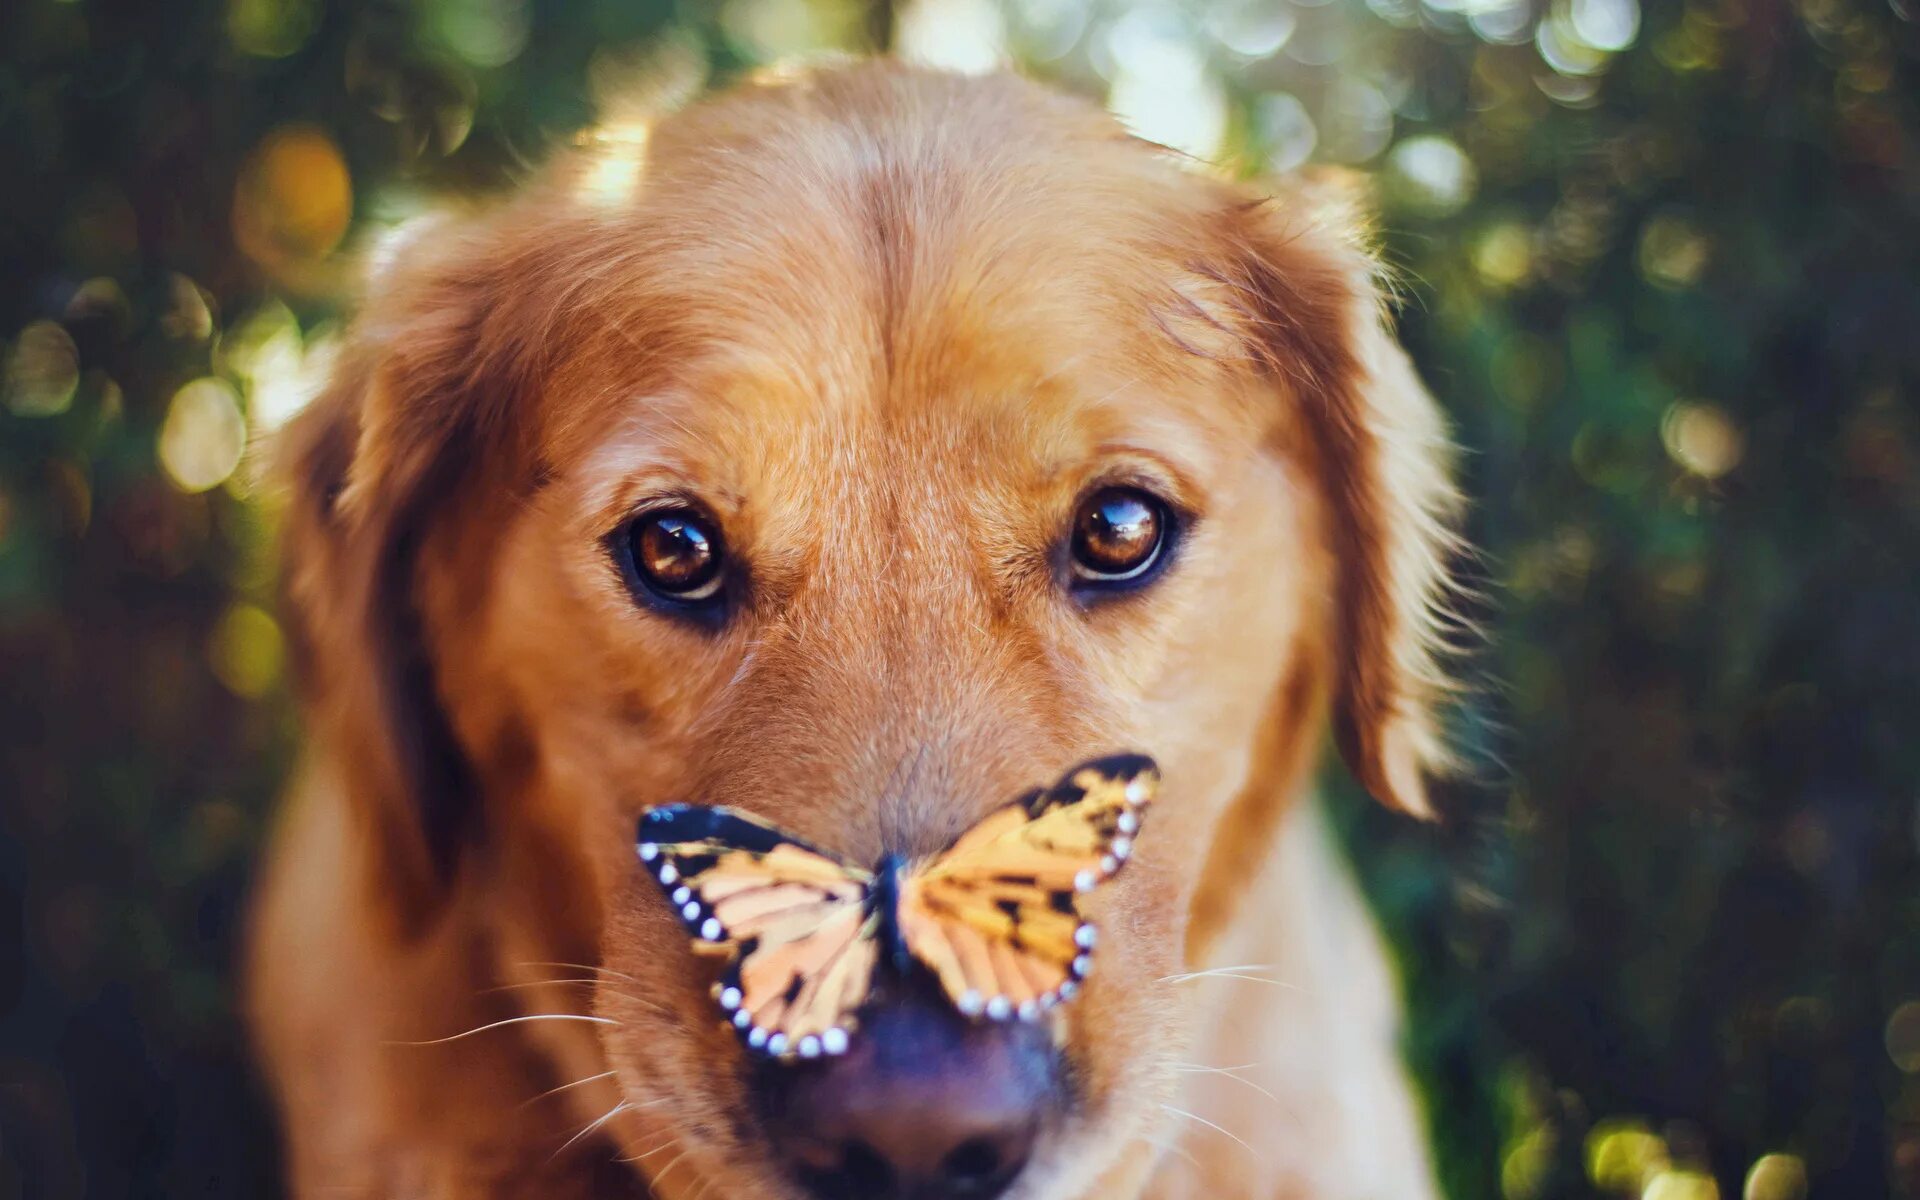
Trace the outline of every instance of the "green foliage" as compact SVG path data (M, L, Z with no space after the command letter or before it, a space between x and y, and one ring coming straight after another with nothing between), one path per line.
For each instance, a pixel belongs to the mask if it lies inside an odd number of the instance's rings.
M1415 828L1335 786L1336 814L1396 945L1414 1016L1407 1037L1453 1197L1920 1197L1920 1006L1919 868L1920 708L1920 35L1909 0L1593 0L1176 5L1058 1L974 12L1032 72L1105 96L1149 133L1254 172L1315 158L1376 171L1388 257L1405 283L1404 335L1459 429L1487 646L1470 657L1458 732L1480 770L1448 791L1449 823ZM327 366L349 256L437 196L499 190L638 86L664 102L783 53L901 40L946 53L965 40L914 12L801 0L736 0L716 8L612 1L21 0L0 10L0 354L0 959L7 963L0 1195L271 1194L273 1140L233 1012L231 959L250 859L296 745L272 611L271 498L255 494L240 449L299 405Z

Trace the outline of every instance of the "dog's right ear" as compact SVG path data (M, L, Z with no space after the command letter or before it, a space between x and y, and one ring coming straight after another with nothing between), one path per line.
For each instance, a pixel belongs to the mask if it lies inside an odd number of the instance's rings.
M419 553L451 499L483 476L508 488L532 466L522 448L531 426L532 387L548 351L528 263L510 240L477 226L464 232L440 228L414 238L409 251L373 283L372 294L352 329L328 389L283 433L278 465L292 492L284 527L284 604L311 737L336 770L360 840L403 929L414 930L434 911L456 874L462 848L479 834L476 780L446 713L417 594Z

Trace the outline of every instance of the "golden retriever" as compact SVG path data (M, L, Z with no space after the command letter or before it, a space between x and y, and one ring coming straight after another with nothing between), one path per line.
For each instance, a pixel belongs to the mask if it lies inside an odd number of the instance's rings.
M965 79L873 62L743 87L637 133L569 154L500 208L427 228L376 277L329 389L290 431L286 590L311 742L265 868L251 946L248 1011L284 1118L290 1183L299 1197L1214 1197L1411 1200L1435 1195L1417 1100L1396 1056L1397 1003L1384 949L1304 794L1329 724L1348 765L1382 802L1424 813L1423 773L1435 765L1436 629L1454 505L1442 419L1387 328L1363 223L1332 182L1293 180L1262 191L1224 182L1127 133L1094 106L1012 77ZM937 851L984 814L1087 757L1125 750L1157 758L1164 782L1130 869L1089 900L1101 924L1099 969L1038 1037L975 1024L902 992L832 1064L772 1065L749 1054L712 1004L712 975L635 856L635 822L646 808L679 799L739 807L858 862Z

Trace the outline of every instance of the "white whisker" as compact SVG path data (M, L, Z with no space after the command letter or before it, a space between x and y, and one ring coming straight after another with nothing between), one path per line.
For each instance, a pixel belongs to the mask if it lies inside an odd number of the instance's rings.
M1165 1140L1146 1136L1143 1141L1164 1153L1169 1152L1179 1155L1197 1170L1200 1166L1199 1159L1176 1140Z
M659 1146L637 1155L623 1157L617 1160L621 1162L639 1162L682 1144L680 1138L676 1135L670 1137Z
M614 1026L620 1023L607 1018L577 1014L550 1013L526 1015L500 1020L447 1037L422 1041L403 1041L386 1043L391 1045L422 1046L440 1045L503 1027L542 1020L575 1021Z
M1195 1064L1175 1064L1174 1070L1183 1073L1219 1075L1233 1080L1278 1103L1278 1098L1270 1091L1254 1081L1236 1073L1245 1070L1256 1064L1247 1064L1235 1067L1211 1067Z
M598 975L605 975L641 986L645 986L642 980L603 967L586 964L570 962L536 961L524 961L515 965L526 967L537 967L558 968L591 972Z
M1221 967L1166 976L1155 981L1162 984L1178 984L1196 980L1217 978L1234 979L1260 983L1295 991L1301 990L1296 985L1253 973L1275 969L1271 964L1248 964L1237 966Z
M604 994L624 999L665 1016L674 1017L678 1015L674 1010L658 1001L615 989L598 979L586 978L563 978L546 980L536 980L503 984L482 990L478 995L550 986L580 985L598 987Z
M662 1182L668 1173L686 1159L691 1152L691 1148L683 1149L681 1153L673 1157L658 1173L651 1176L650 1184L656 1187Z
M631 1107L624 1099L607 1112L577 1132L549 1157L549 1162L557 1158L576 1143L594 1133Z
M1252 1146L1239 1136L1219 1125L1195 1114L1163 1103L1159 1105L1162 1110L1179 1117L1190 1119L1227 1137L1242 1147L1249 1153L1259 1156Z
M601 980L583 977L581 978L566 978L544 979L506 983L479 990L476 994L488 994L548 986L581 985L599 986Z
M1186 1063L1174 1063L1174 1069L1183 1071L1204 1072L1217 1072L1228 1073L1253 1069L1263 1064L1256 1062L1250 1062L1231 1066L1223 1066L1217 1067Z
M570 1089L614 1077L617 1073L611 1069L600 1073L572 1081L547 1090L521 1103L523 1107Z

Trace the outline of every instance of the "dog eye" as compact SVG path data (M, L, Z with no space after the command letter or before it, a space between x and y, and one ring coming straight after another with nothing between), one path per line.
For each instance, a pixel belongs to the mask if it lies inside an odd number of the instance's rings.
M627 525L622 541L623 557L640 584L656 597L682 604L701 604L718 598L723 586L723 552L719 533L708 519L688 509L674 508L644 513Z
M1075 583L1096 586L1124 585L1145 580L1161 560L1168 538L1170 519L1166 504L1145 491L1128 487L1106 487L1084 500L1075 516L1071 546L1071 569Z

